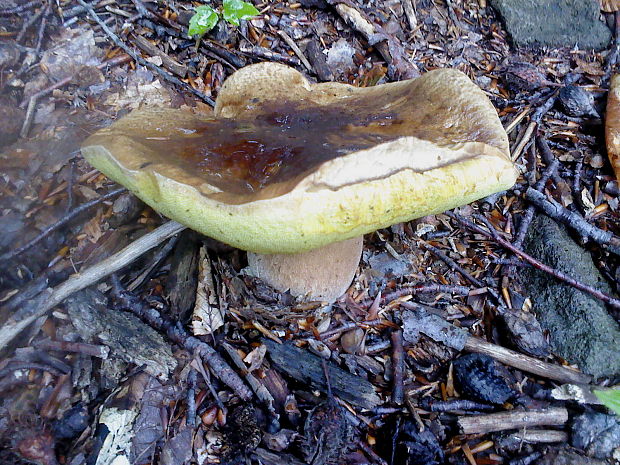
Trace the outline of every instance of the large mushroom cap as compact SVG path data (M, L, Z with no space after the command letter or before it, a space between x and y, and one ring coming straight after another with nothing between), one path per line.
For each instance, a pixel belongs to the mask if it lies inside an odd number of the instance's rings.
M213 115L196 115L184 110L149 108L138 110L91 136L83 145L82 153L93 166L129 189L157 211L200 232L242 249L260 253L296 253L368 233L389 225L452 208L510 187L517 177L509 156L508 141L495 110L482 91L460 72L448 69L432 71L416 79L362 89L338 83L310 84L299 72L280 64L262 63L238 70L223 84Z

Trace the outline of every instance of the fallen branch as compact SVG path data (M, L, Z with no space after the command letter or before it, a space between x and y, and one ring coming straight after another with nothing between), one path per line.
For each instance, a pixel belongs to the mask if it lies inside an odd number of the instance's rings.
M549 409L520 411L515 410L506 412L493 413L485 415L468 416L464 416L458 419L459 426L464 434L482 434L499 431L515 429L523 430L533 426L564 425L568 420L568 411L564 408L547 408Z
M55 223L46 228L37 236L22 246L16 249L6 253L0 256L0 262L9 260L19 255L34 246L52 232L66 224L80 214L94 206L111 199L127 190L126 188L119 188L104 195L81 205L65 215Z
M610 305L617 309L620 309L620 300L613 297L592 287L582 283L564 273L554 269L536 259L509 242L499 237L493 237L492 233L474 224L468 220L458 215L451 212L445 212L446 215L460 223L467 228L473 231L495 240L496 243L514 253L533 266L538 269L549 274L559 280L589 294Z
M112 277L112 295L122 308L131 312L143 320L151 327L166 334L168 338L188 351L196 354L207 363L213 374L235 392L238 396L247 401L252 398L252 393L240 377L210 345L190 335L178 324L162 316L160 312L151 307L138 297L123 289L118 278Z
M589 223L582 217L578 214L567 209L552 199L547 199L544 194L529 187L524 195L526 199L541 210L548 216L557 221L562 223L576 231L583 239L590 239L602 245L608 246L608 249L617 255L620 255L620 238L616 237L613 233L601 229Z
M36 320L44 315L72 294L93 284L131 263L137 258L167 239L185 229L184 225L170 221L135 241L120 251L97 264L71 277L56 287L43 292L34 299L25 303L21 310L12 315L0 328L0 351L4 348L27 327Z
M432 339L458 351L464 350L487 355L506 365L549 379L564 383L587 384L591 382L590 376L568 368L553 364L534 358L486 341L480 338L470 335L467 331L448 322L442 317L434 313L434 310L413 302L400 302L400 306L411 311L403 313L403 323L404 339L411 344L416 344L421 333Z

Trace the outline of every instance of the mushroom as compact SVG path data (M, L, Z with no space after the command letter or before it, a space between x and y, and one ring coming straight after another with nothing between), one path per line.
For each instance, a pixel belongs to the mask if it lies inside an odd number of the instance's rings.
M86 139L81 152L92 165L127 188L159 212L206 235L247 251L250 272L280 290L331 302L343 294L350 285L361 257L363 235L384 227L459 206L513 186L517 175L509 156L507 136L490 101L463 73L450 69L434 70L416 79L363 88L337 83L312 84L294 69L276 63L262 63L239 69L223 83L212 115L198 115L184 109L148 108L137 110Z

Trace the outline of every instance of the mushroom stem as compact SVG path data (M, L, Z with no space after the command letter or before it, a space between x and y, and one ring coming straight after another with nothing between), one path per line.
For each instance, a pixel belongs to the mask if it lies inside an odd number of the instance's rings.
M333 243L320 248L297 254L259 254L248 252L248 261L250 273L280 291L290 290L291 294L295 296L306 296L313 300L323 300L331 303L346 292L352 281L361 257L363 241L363 237L357 237L340 242Z

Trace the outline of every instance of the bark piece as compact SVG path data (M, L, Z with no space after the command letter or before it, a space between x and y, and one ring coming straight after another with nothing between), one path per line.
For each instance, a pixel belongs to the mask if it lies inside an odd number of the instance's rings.
M326 393L327 387L325 376L320 358L311 354L307 351L288 343L280 344L265 338L262 342L267 346L268 352L272 361L278 368L297 380L307 384ZM380 404L380 399L371 383L359 377L353 375L333 365L328 364L328 371L333 392L338 397L354 405L364 408L370 409Z
M198 282L198 246L195 232L188 230L183 232L173 254L171 262L171 270L168 279L167 287L169 290L170 305L172 316L179 321L186 321L195 302Z
M165 341L161 335L134 316L108 307L106 297L97 290L88 289L73 295L66 300L67 309L74 325L82 337L88 342L100 342L110 347L115 355L130 363L145 367L145 371L153 376L163 380L167 380L171 372L177 365L177 361L172 355L170 344Z

